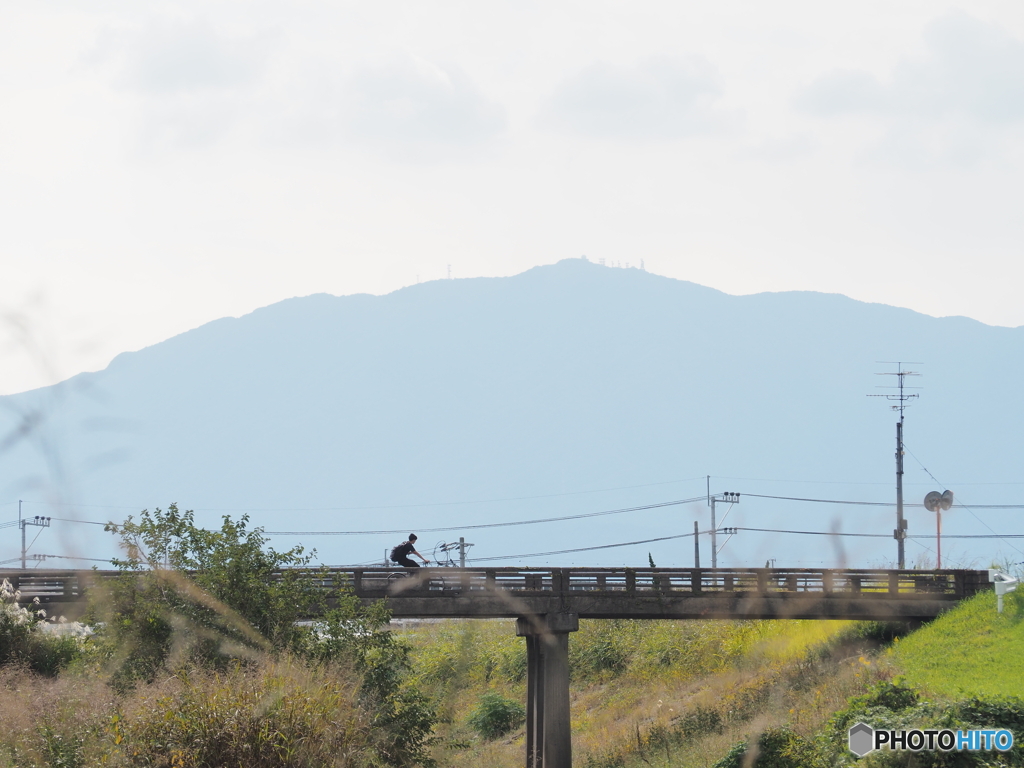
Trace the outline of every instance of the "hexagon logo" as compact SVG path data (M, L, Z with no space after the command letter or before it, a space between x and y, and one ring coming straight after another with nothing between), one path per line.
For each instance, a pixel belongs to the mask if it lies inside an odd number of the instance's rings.
M859 757L862 757L874 750L874 729L870 726L862 722L858 722L848 730L848 744L849 750Z

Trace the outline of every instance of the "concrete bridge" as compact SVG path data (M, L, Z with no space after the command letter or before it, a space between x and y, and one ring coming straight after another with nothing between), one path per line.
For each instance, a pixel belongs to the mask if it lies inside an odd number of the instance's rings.
M919 622L932 619L958 602L991 587L990 572L973 570L753 569L590 568L424 568L417 571L383 568L330 569L314 577L327 590L342 578L365 604L386 598L394 618L516 618L518 635L525 638L528 651L526 768L571 768L569 700L568 636L579 628L579 619L845 619ZM118 575L115 571L32 571L0 571L21 592L23 601L36 597L52 611L71 616L80 613L89 589L97 580Z

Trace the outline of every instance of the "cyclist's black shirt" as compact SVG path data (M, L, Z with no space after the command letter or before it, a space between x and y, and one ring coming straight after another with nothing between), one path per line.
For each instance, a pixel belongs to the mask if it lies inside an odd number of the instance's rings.
M408 557L415 548L412 542L407 541L395 547L391 554L392 560L396 562L400 562L403 560L408 559Z

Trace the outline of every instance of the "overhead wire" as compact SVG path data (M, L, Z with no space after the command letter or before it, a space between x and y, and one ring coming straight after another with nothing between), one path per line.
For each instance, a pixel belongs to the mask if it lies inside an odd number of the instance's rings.
M701 501L706 497L702 495L691 498L588 513L528 520L439 527L420 529L423 533L506 527L549 523L656 509ZM637 545L688 537L695 535L686 533L671 536L541 553L496 556L491 558L473 558L481 561L504 560L564 554ZM729 530L801 535L816 535L873 538L889 538L889 534L850 533L743 527L729 527ZM893 507L892 503L783 496L747 493L747 497L803 502L863 506ZM296 536L313 536L317 535L346 536L394 534L406 532L402 529L354 531L263 531L267 535ZM969 510L992 534L947 534L945 538L980 539L1015 539L1024 537L1018 534L998 534L965 505L956 504ZM105 526L109 523L71 518L50 517L57 521ZM1024 508L1024 505L974 505L978 507L1004 509ZM52 555L58 557L98 562L110 562L102 559ZM941 485L913 453L911 454L933 480ZM16 525L18 520L0 524L0 529ZM909 537L921 546L917 539L934 537ZM12 562L20 558L14 558L5 562Z
M25 549L26 554L31 548L39 537L45 528L41 527L40 528L36 535Z
M904 441L903 447L918 463L934 482L941 486L946 487L933 475L907 446ZM995 535L995 531L968 506L961 503L956 506L967 510L973 517ZM1007 546L1016 551L1020 554L1024 554L1024 552L1007 541ZM1009 537L995 536L1001 539L1005 539ZM947 539L952 537L947 535Z
M713 479L733 480L751 482L789 483L796 485L842 485L891 486L891 481L884 482L878 481L823 480L790 479L774 478L757 478L714 475ZM959 486L1011 486L1024 485L1024 481L998 481L996 482L965 482L955 483ZM923 485L923 483L905 483L903 485Z
M606 549L637 545L683 538L694 537L694 532L675 535L635 541L562 550L540 553L498 556L482 558L473 558L472 562L487 562L500 560L521 559L535 557L565 554ZM697 535L709 533L709 531L700 531Z
M700 476L669 481L585 490L526 496L471 500L366 506L290 508L276 507L259 508L253 507L228 508L218 507L198 507L199 511L216 512L304 512L327 511L350 511L439 507L518 501L591 494L683 483L704 480L706 476ZM75 506L86 508L139 509L140 505L99 505L79 504ZM46 502L25 501L26 504L42 504Z
M78 519L74 518L70 518L50 517L51 520L55 520L64 522L68 522L85 524L105 526L111 523L107 522L102 522Z
M580 519L642 511L685 504L703 500L706 496L702 495L697 497L639 506L572 515L529 520L426 528L419 528L418 532L427 533L518 526ZM263 531L267 535L294 535L298 536L325 535L342 536L363 535L398 534L409 531L407 527L400 529L353 531Z
M547 552L472 558L470 562L486 562L530 558L624 547L690 537L695 536L694 532L663 537ZM812 535L869 538L892 538L887 534L874 534L846 532L773 529L729 526L717 529L716 533L728 534L731 540L733 534L729 534L730 531L744 531L804 535ZM982 539L1003 538L1004 535L994 534L992 535L952 535L948 538L961 538ZM923 544L918 539L935 538L932 536L907 537L923 548L932 551L929 547ZM1024 534L1009 534L1009 538L1024 538ZM711 530L697 531L697 535L708 535Z
M842 505L886 507L892 508L897 505L892 502L878 502L851 500L821 499L817 498L795 497L749 493L742 493L741 496L757 498L803 502L835 504ZM977 508L992 509L1024 509L1024 504L1000 504L996 505L972 505ZM923 504L906 504L903 506L923 507ZM966 506L956 502L953 506Z
M812 531L756 528L746 527L729 527L728 530L808 535L838 536L847 537L892 538L891 534L877 534L829 531ZM1024 538L1024 534L1000 534L992 532L994 534L955 534L943 535L943 538L974 539L1015 538ZM919 536L908 536L908 538L919 539L935 538L935 535L923 535ZM720 532L728 529L723 528L718 531Z

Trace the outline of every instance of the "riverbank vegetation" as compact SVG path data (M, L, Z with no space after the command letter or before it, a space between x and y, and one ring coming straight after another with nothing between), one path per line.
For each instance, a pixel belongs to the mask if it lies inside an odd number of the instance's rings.
M364 768L433 765L435 709L409 678L411 648L391 630L385 605L364 609L340 583L330 592L311 588L313 578L325 579L299 547L282 553L269 547L262 531L226 517L215 532L196 527L191 513L171 506L110 527L122 540L127 557L117 563L123 574L94 590L85 623L55 622L35 605L21 606L20 596L8 588L0 612L0 704L5 726L0 732L0 766L67 768L102 765L165 768L333 766ZM324 618L315 625L299 622L314 610ZM269 577L289 567L285 579Z
M0 596L0 768L74 768L89 766L304 768L313 766L458 768L519 766L523 764L526 651L510 620L389 623L386 604L363 608L340 582L326 592L309 585L330 579L300 547L278 553L244 517L213 531L196 528L191 514L171 506L110 527L123 541L122 575L95 591L83 623L61 621L3 587ZM878 725L1009 728L1024 743L1024 702L1019 698L1024 669L1024 594L1008 594L1004 614L997 614L992 593L977 596L915 632L904 625L841 621L584 621L570 639L574 764L588 768L820 768L858 763L845 746L845 730L859 718ZM1007 753L918 753L914 766L1024 765L1020 746ZM866 766L907 766L906 755L883 751L858 762ZM314 624L301 620L313 614L324 617Z
M587 768L820 768L857 763L867 766L909 765L906 754L883 752L859 761L846 748L846 728L859 720L903 727L1005 727L1014 731L1018 746L1024 741L1021 660L1024 654L1024 595L1009 594L1004 614L996 614L994 594L985 592L914 632L901 623L793 621L586 622L570 638L574 762ZM519 766L524 751L523 728L489 735L474 727L474 716L487 696L519 703L525 699L525 650L515 637L512 621L424 623L404 630L413 648L413 667L421 688L430 692L444 714L440 734L456 748L447 759L452 766ZM1024 750L1019 746L1009 753L918 753L913 766L1024 765Z

